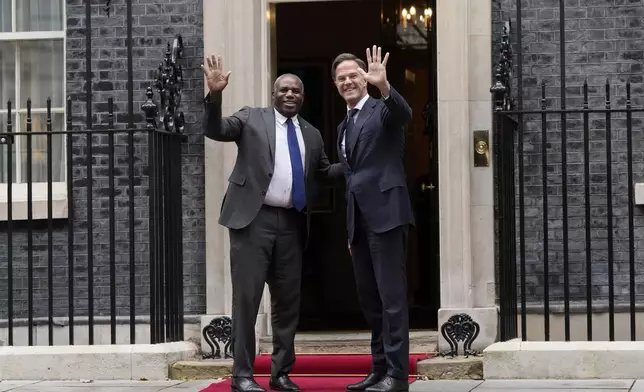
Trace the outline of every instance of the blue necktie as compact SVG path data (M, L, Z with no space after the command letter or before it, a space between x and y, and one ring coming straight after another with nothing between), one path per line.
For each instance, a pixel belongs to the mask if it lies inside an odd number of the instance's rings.
M287 121L287 135L292 171L292 195L293 205L298 211L302 211L306 207L306 202L305 179L300 150L295 127L290 117Z

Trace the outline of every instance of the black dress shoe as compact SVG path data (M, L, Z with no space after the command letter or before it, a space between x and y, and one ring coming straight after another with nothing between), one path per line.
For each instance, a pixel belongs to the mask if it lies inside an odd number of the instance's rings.
M290 379L287 375L282 375L276 378L271 377L270 382L269 380L269 385L272 390L280 391L293 392L299 392L300 388L292 381Z
M387 376L379 382L370 387L366 388L364 392L408 392L409 388L409 384L407 379L403 380L396 379L390 376Z
M233 377L231 383L231 391L238 392L266 392L266 389L257 384L253 378L247 377Z
M363 391L367 388L379 382L383 377L382 375L374 373L370 373L365 379L357 383L348 385L347 388L348 391Z

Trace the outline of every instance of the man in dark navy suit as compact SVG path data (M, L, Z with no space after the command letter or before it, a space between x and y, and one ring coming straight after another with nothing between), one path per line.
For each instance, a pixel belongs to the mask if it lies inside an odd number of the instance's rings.
M367 64L353 54L340 54L332 64L332 76L339 93L347 103L347 117L338 127L338 155L348 169L345 175L347 188L347 227L359 299L365 316L372 330L371 348L373 359L372 371L363 381L347 386L348 390L375 392L396 392L408 390L409 362L409 331L406 272L406 246L409 227L414 222L404 168L405 125L411 120L412 110L405 100L388 82L385 69L389 54L381 58L381 48L366 49ZM377 99L367 93L367 83L376 87L382 96Z

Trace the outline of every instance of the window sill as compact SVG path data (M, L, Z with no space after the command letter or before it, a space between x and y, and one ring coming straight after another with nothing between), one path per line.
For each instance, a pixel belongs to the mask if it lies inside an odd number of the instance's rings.
M48 203L48 183L34 183L32 187L32 220L45 220L49 218ZM12 221L22 221L27 220L28 201L27 184L12 184ZM52 209L51 213L52 219L64 219L68 217L67 184L64 182L56 182L52 184ZM8 188L6 184L0 184L0 222L8 221Z

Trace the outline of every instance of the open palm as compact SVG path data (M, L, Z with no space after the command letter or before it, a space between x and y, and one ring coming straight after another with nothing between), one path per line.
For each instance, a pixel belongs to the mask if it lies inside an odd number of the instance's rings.
M367 82L377 87L385 85L387 83L386 66L389 57L389 53L386 53L384 59L382 59L381 52L382 52L381 47L376 47L374 44L373 49L373 56L370 48L366 49L368 71L366 72L360 68L359 70Z
M221 56L216 57L214 54L207 58L207 68L202 63L201 68L205 75L208 88L210 92L219 92L223 90L227 86L231 71L224 73L223 70L223 62Z

